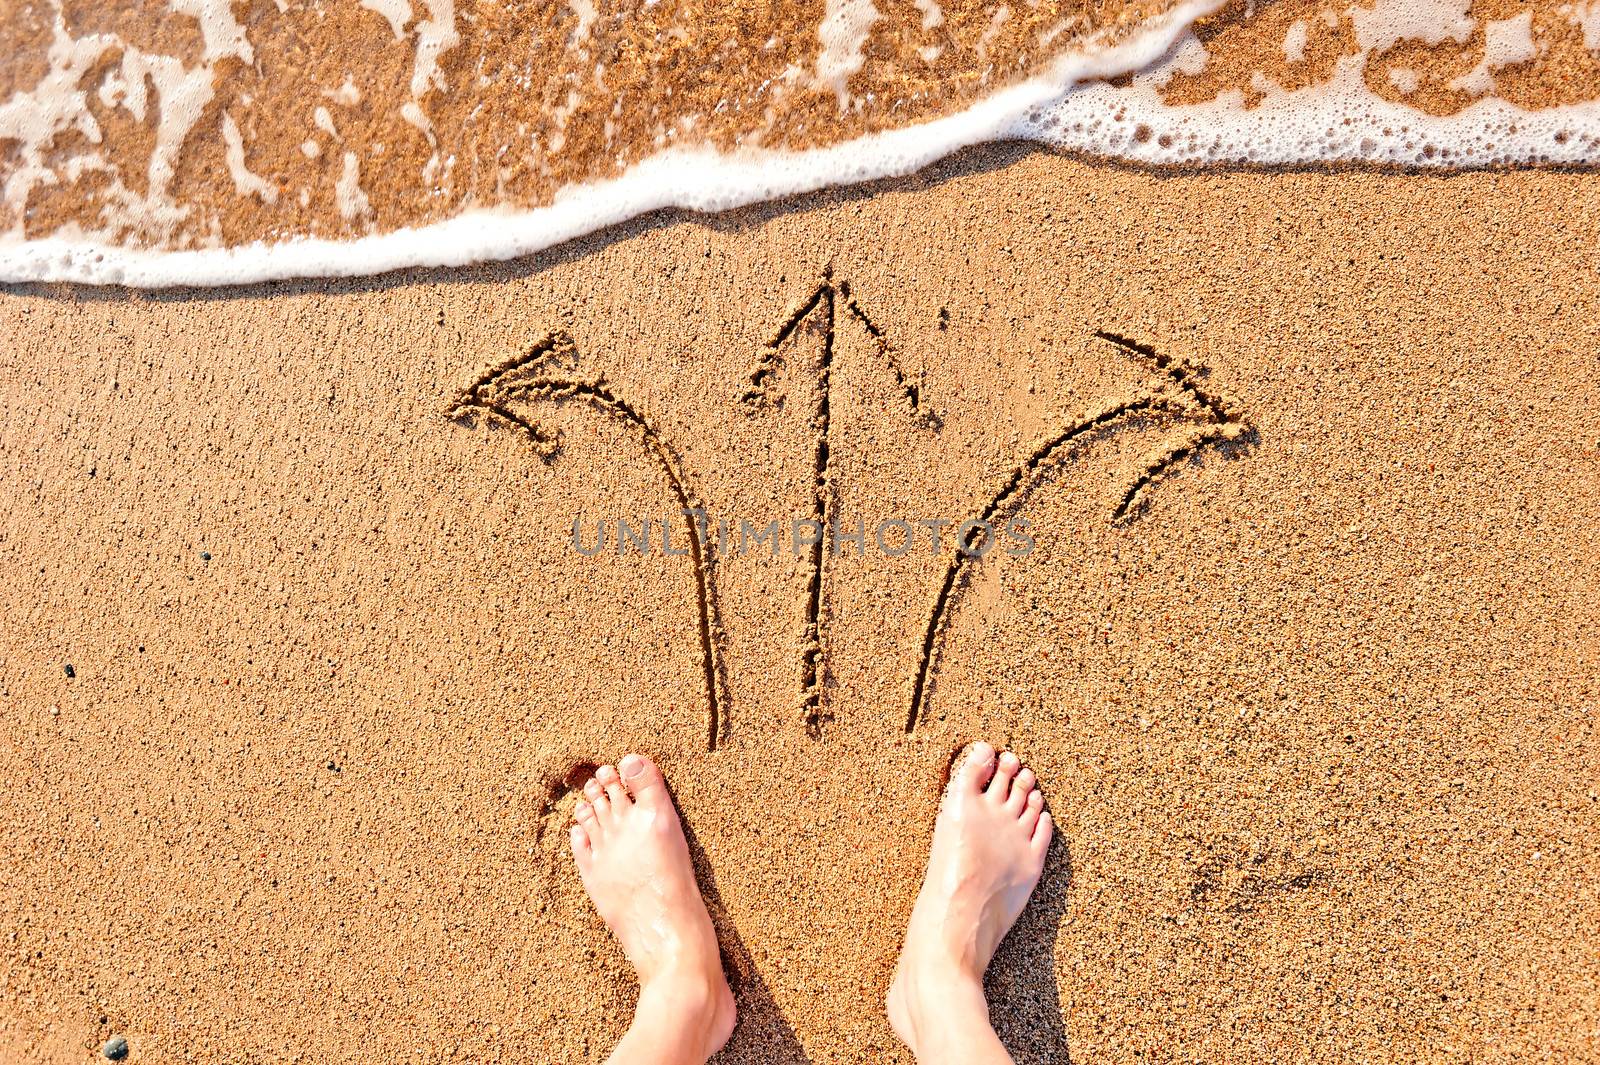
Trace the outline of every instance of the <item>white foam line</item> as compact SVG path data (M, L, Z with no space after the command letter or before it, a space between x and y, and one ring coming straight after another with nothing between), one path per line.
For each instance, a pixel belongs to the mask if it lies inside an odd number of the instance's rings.
M730 156L708 151L670 151L645 159L614 180L565 189L550 205L525 211L475 210L434 224L351 240L301 239L206 250L144 251L81 240L46 238L0 246L0 282L74 282L147 288L244 284L309 276L349 277L415 267L451 267L530 254L654 210L672 207L710 213L814 190L908 174L968 145L1010 136L1028 113L1057 100L1073 83L1140 70L1159 59L1194 21L1218 8L1222 0L1187 0L1114 47L1062 56L1047 74L998 92L965 111L921 125L866 136L826 148L797 152L746 149Z
M1513 165L1593 165L1600 156L1600 105L1590 102L1527 111L1498 98L1483 99L1454 114L1435 116L1380 98L1364 85L1365 55L1342 57L1330 81L1292 92L1273 88L1255 108L1240 107L1236 93L1203 103L1180 106L1165 105L1153 84L1143 83L1119 89L1103 84L1083 86L1020 123L1016 134L1139 163L1162 166L1232 164L1271 166L1353 163L1453 170Z

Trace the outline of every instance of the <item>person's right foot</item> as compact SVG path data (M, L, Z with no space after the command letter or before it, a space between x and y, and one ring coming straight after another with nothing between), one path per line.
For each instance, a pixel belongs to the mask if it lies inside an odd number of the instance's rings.
M888 996L888 1015L895 1032L916 1052L924 1034L937 1030L951 1010L982 1002L982 976L1000 943L1020 915L1040 878L1054 827L1033 774L1009 751L999 756L988 743L976 743L969 749L953 774L937 816L926 876L913 910L900 960Z
M648 1012L651 1026L659 1016L669 1021L660 1028L675 1038L688 1037L689 1059L702 1061L724 1046L736 1020L734 1000L723 973L716 935L697 884L681 823L660 771L651 760L629 753L616 768L605 764L585 786L569 836L582 884L638 974L641 990L636 1026ZM664 1040L642 1031L658 1053Z

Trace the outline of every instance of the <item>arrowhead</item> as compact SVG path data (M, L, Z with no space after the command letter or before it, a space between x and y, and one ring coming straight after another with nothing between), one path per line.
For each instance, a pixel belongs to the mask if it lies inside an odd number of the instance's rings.
M517 389L547 375L552 370L574 370L578 362L577 348L571 336L563 331L555 331L547 334L524 351L489 368L457 395L457 406L481 405L485 401L497 401L510 398Z
M557 331L547 334L524 351L487 369L457 394L447 414L455 420L469 422L480 416L489 423L514 429L524 434L542 459L549 462L560 448L560 436L512 409L509 404L530 387L547 379L550 370L576 369L578 349L570 335Z
M1157 372L1156 390L1175 392L1176 401L1194 409L1196 416L1218 423L1243 421L1237 414L1237 407L1226 395L1203 386L1201 379L1207 371L1205 367L1183 358L1164 354L1151 347L1110 331L1098 330L1093 336L1125 354L1144 362Z
M875 323L855 297L848 281L833 282L831 271L825 271L821 282L785 320L768 343L759 351L746 378L740 398L750 412L781 404L785 396L777 378L786 361L783 348L809 321L824 334L823 377L827 377L827 364L832 360L840 321L854 321L863 329L910 414L929 427L938 428L939 416L923 407L920 381L905 374L884 330Z
M784 347L809 319L817 315L824 319L822 327L827 337L825 343L831 346L834 323L835 290L830 275L825 273L823 280L787 318L767 343L760 349L746 377L740 400L750 413L781 404L784 397L778 381L778 373L786 361L782 353Z
M1158 377L1152 394L1161 398L1172 408L1198 423L1188 427L1175 439L1152 451L1141 460L1113 512L1113 519L1122 520L1130 514L1147 488L1157 481L1168 469L1212 443L1238 441L1248 438L1254 431L1239 411L1239 406L1222 393L1205 387L1201 380L1207 369L1183 358L1165 355L1148 346L1121 335L1101 330L1094 336L1124 353L1144 361L1154 369Z

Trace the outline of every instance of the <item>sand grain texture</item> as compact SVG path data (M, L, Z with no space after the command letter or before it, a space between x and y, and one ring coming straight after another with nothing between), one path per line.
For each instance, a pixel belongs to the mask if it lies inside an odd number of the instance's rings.
M909 181L717 219L649 219L550 257L479 271L199 295L19 289L1 298L0 569L0 1059L85 1062L111 1031L128 1036L132 1061L595 1061L624 1026L633 986L564 855L570 766L634 748L658 757L672 780L735 975L742 1014L726 1062L904 1062L879 1009L927 846L941 772L956 745L980 735L1017 748L1037 769L1061 829L1042 890L991 975L1018 1061L1594 1060L1600 995L1600 747L1593 724L1600 645L1600 288L1593 274L1600 192L1579 175L1140 174L1000 146ZM975 515L1040 444L1089 413L1156 390L1164 374L1095 333L1103 330L1188 361L1250 429L1173 464L1115 519L1129 483L1196 422L1131 416L1084 435L1043 464L1017 508L1039 534L1033 555L970 565L953 593L917 729L905 732L908 699L947 555L828 559L818 601L819 690L801 691L810 571L805 557L723 559L710 566L725 716L710 754L694 573L685 558L575 554L572 519L671 514L676 505L636 426L585 401L514 397L516 415L561 438L548 462L515 427L445 414L479 375L554 332L573 338L566 376L605 383L642 413L713 515L791 518L813 509L819 368L829 365L827 506L850 521ZM823 284L834 286L834 327L808 319L776 351L771 404L740 400L779 327ZM893 351L841 306L845 284Z

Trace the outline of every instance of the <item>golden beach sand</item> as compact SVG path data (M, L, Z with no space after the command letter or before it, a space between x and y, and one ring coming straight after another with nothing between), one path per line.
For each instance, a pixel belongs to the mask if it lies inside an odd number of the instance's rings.
M724 1062L905 1062L880 1010L952 750L973 737L1011 745L1036 768L1059 828L1043 884L990 974L997 1024L1021 1061L1584 1061L1600 1056L1600 744L1594 720L1600 661L1600 286L1594 274L1600 191L1579 174L1144 173L1001 144L914 177L712 218L655 215L534 259L475 269L161 294L31 287L0 297L0 976L0 1060L86 1063L112 1032L128 1038L131 1062L597 1061L624 1027L635 987L564 853L572 783L586 765L636 749L658 758L673 785L739 996L740 1020ZM866 532L862 553L729 555L585 554L599 521L663 519L683 551L682 495L717 519L788 522L815 513ZM882 521L962 520L1027 520L1035 550L958 562L949 535L895 556L872 540Z

